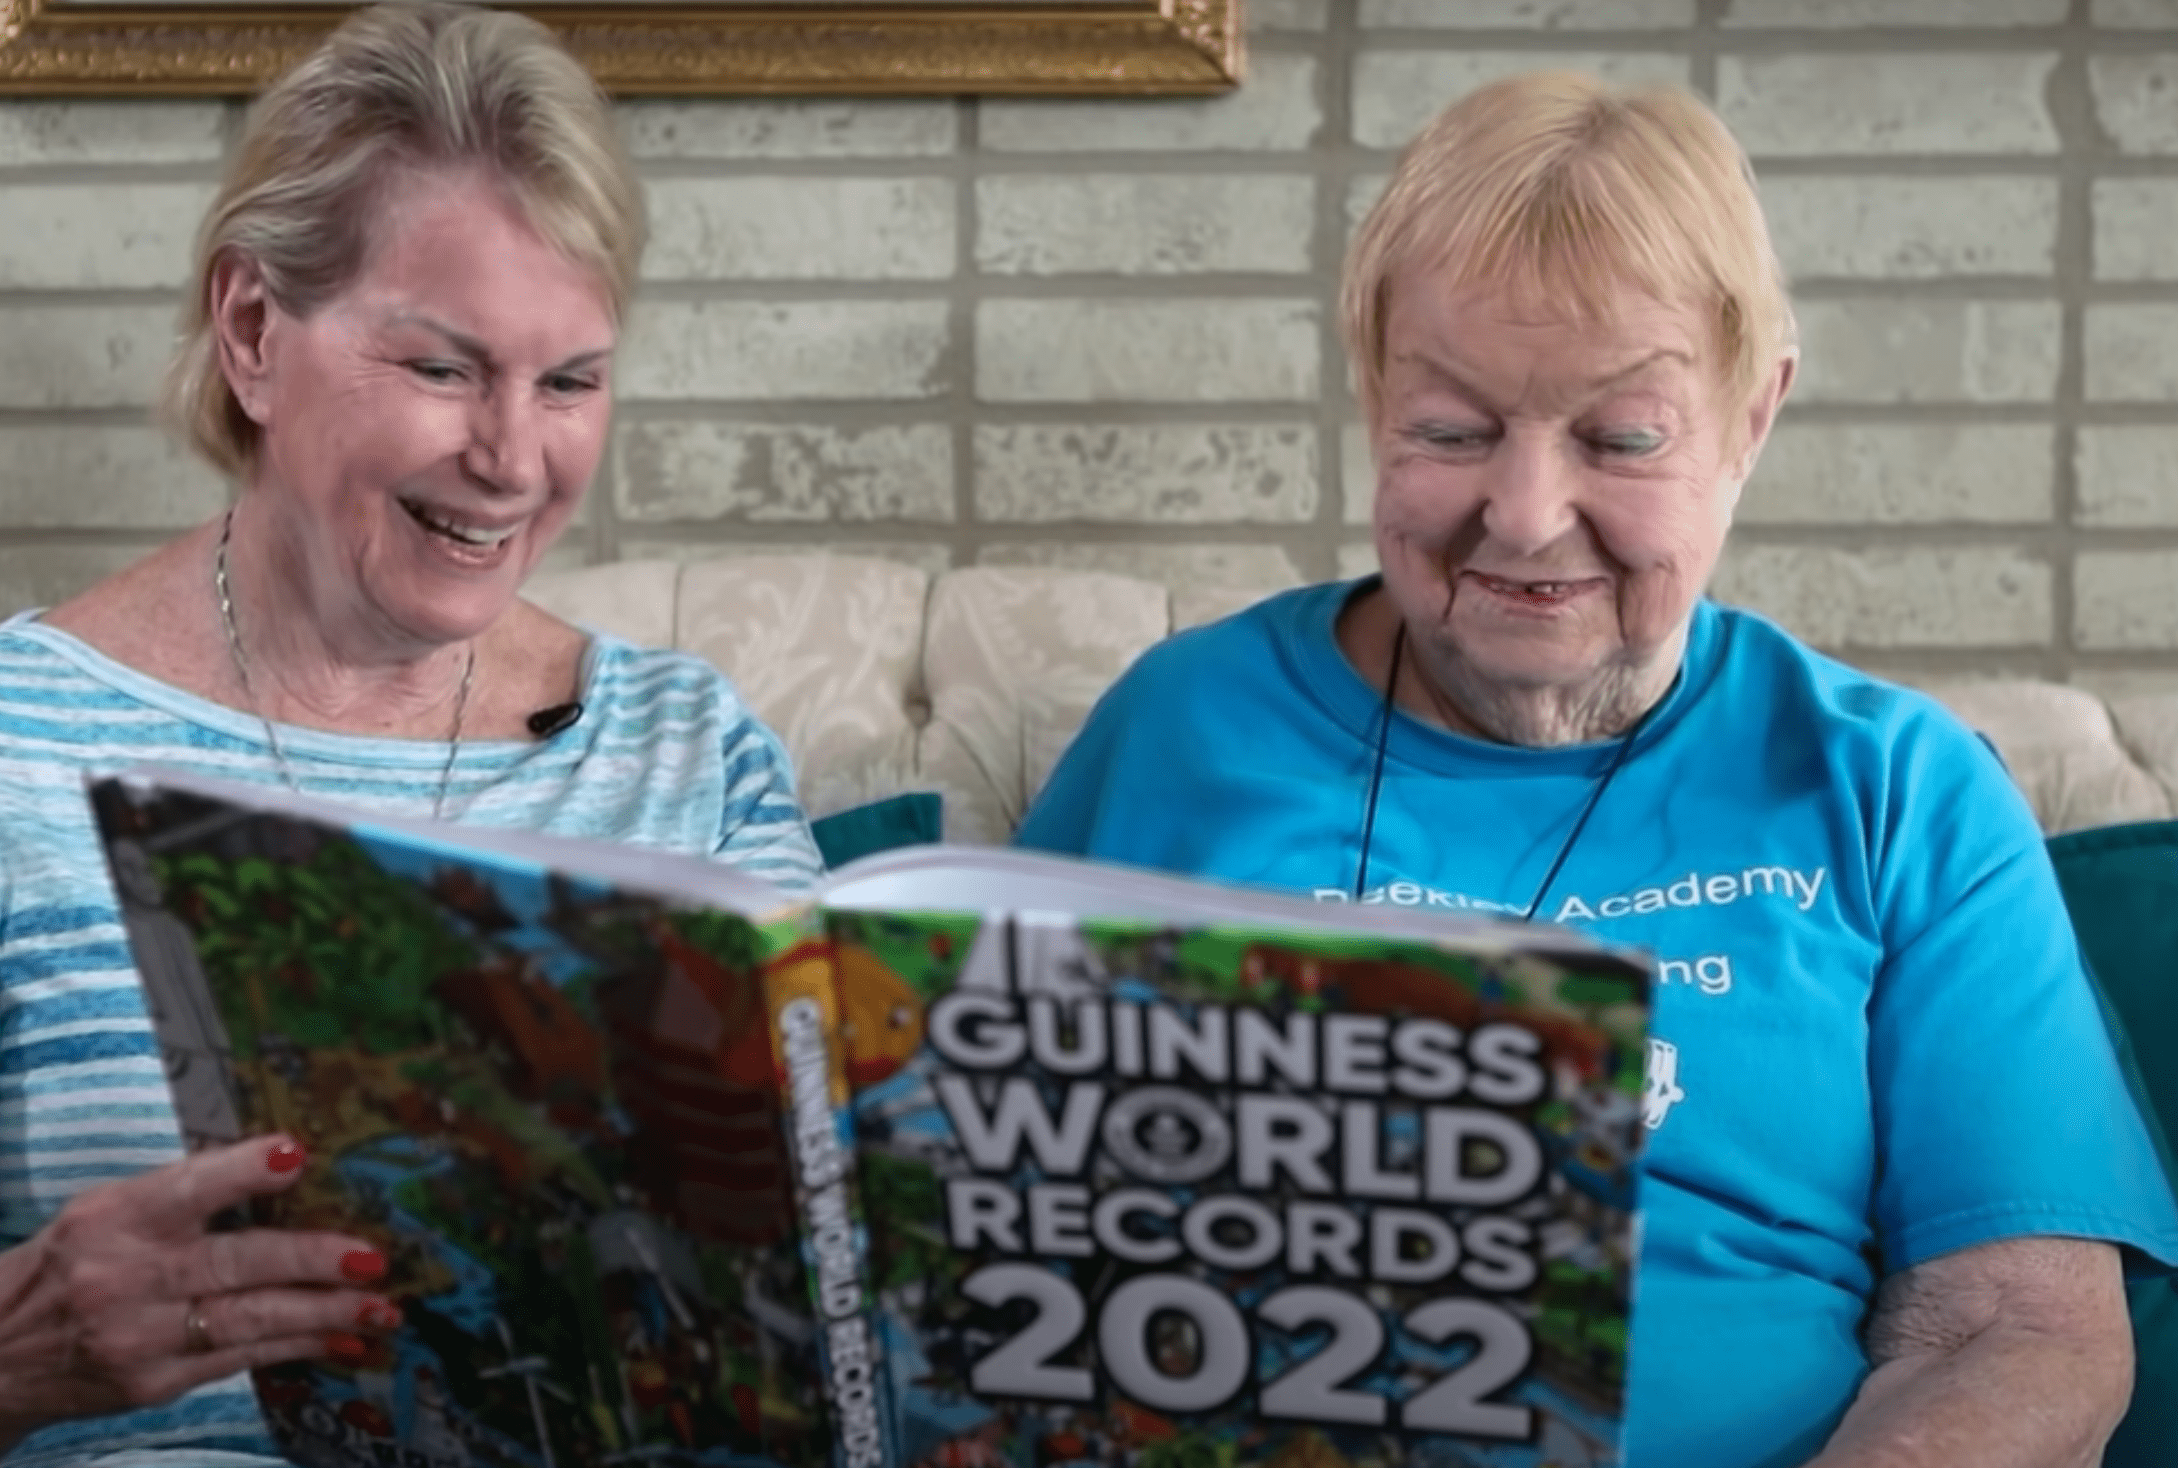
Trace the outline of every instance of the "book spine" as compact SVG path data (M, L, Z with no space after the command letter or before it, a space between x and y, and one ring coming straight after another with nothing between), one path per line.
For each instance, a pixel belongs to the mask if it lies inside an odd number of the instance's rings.
M829 941L805 927L797 939L766 961L765 972L770 1024L782 1087L782 1117L793 1174L795 1214L816 1329L819 1363L834 1420L833 1457L835 1468L899 1468L897 1431L886 1389L868 1265L868 1233L857 1186L853 1125L841 1030L841 1013Z

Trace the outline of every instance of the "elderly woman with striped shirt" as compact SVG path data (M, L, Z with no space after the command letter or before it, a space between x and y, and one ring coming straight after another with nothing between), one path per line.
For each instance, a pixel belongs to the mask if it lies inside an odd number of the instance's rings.
M181 1160L165 1086L80 783L85 772L147 761L340 797L386 811L635 842L712 856L792 888L820 868L781 747L705 664L579 632L518 598L523 579L576 513L606 440L614 344L644 239L641 198L596 85L538 25L507 13L402 4L359 13L257 105L199 238L195 289L166 404L197 449L241 481L234 508L62 606L0 624L0 1367L0 1446L24 1461L129 1452L193 1462L272 1454L240 1370L309 1355L355 1356L398 1316L372 1286L385 1262L361 1241L332 1234L205 1231L212 1214L296 1180L303 1157L289 1138L261 1138Z

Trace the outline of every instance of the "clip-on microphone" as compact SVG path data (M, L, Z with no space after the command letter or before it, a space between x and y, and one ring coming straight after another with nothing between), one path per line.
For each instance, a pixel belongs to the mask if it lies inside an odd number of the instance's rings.
M579 701L571 701L542 708L527 716L526 724L531 733L541 739L553 737L573 726L581 717L585 706Z

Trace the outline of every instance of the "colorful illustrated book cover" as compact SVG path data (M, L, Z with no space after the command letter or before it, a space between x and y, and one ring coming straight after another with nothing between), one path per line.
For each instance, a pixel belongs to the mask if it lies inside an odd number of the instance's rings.
M185 1130L195 1140L290 1128L312 1146L310 1177L265 1219L361 1231L387 1248L408 1324L387 1357L354 1371L322 1362L258 1374L264 1410L304 1464L708 1463L758 1468L1616 1468L1620 1457L1646 1035L1647 960L1562 931L1379 908L1336 907L1002 849L926 847L853 863L804 906L708 864L611 847L363 818L281 793L149 775L101 785L95 797Z
M1636 1157L1641 1138L1646 972L1640 963L1530 929L1444 940L1210 923L914 915L835 908L829 919L854 1039L855 1114L883 1343L903 1457L948 1468L1132 1465L1136 1468L1318 1468L1396 1464L1454 1468L1599 1468L1620 1463Z
M763 923L500 855L437 846L373 827L301 818L126 779L92 791L184 1132L191 1146L283 1129L303 1139L311 1157L300 1185L256 1208L255 1224L333 1228L370 1239L390 1260L386 1291L405 1312L401 1331L360 1366L299 1362L254 1373L262 1412L286 1456L308 1468L728 1464L741 1468L878 1468L894 1461L880 1434L860 1277L861 1211L854 1194L834 988L821 930L804 914ZM826 1403L825 1381L846 1384L844 1415Z

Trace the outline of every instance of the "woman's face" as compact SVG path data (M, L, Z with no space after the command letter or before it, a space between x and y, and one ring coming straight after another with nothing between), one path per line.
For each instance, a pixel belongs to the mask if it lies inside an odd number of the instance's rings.
M1740 409L1722 400L1708 327L1695 312L1628 290L1604 324L1579 324L1490 288L1445 289L1425 275L1395 277L1387 294L1383 390L1373 441L1378 480L1374 527L1386 586L1424 657L1494 697L1550 692L1576 697L1607 680L1675 667L1683 627L1719 556L1738 493L1790 371L1756 392L1756 406Z
M570 261L537 235L486 178L460 174L419 176L391 190L361 273L340 294L304 318L264 305L259 352L229 381L262 432L253 485L273 523L273 552L334 641L352 629L385 644L428 647L477 636L511 604L523 579L573 517L597 465L610 421L609 369L616 333L607 293L593 272Z

